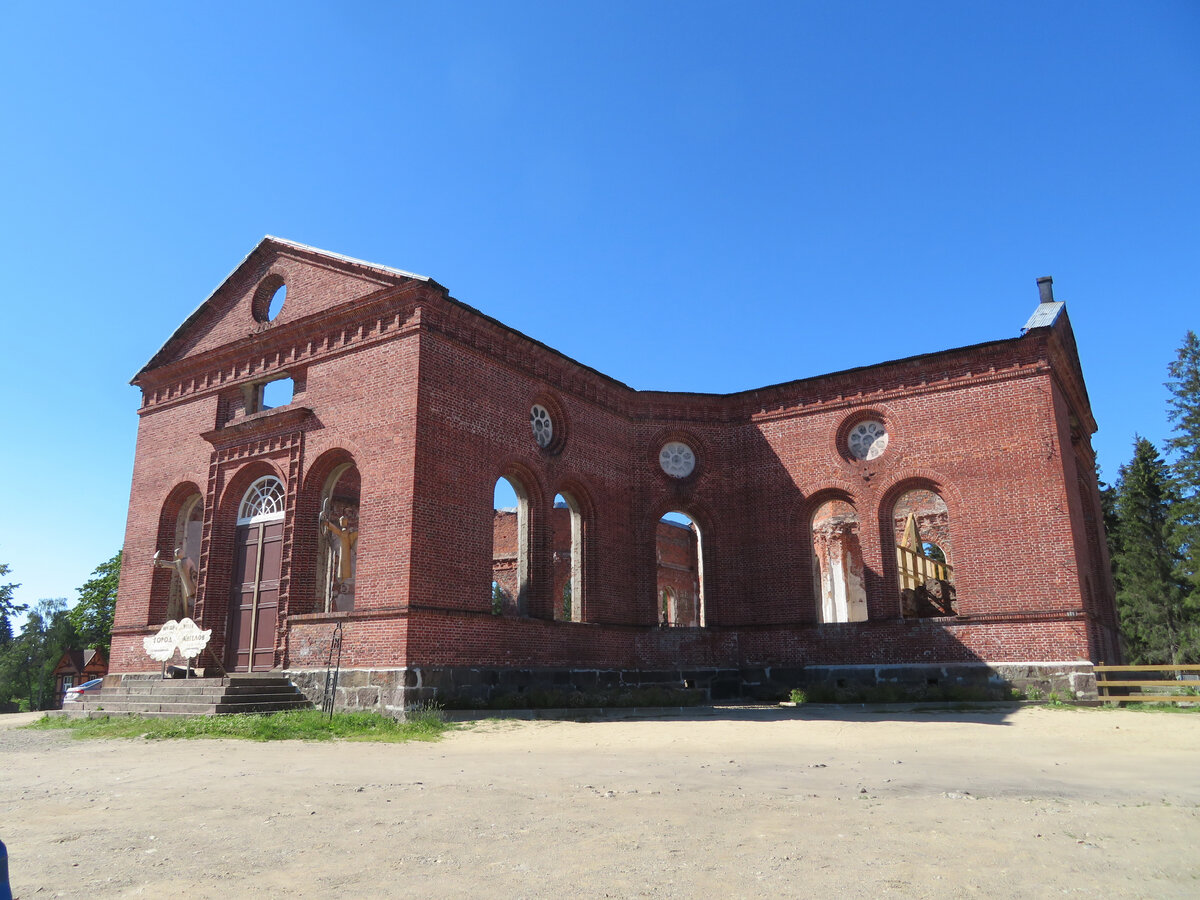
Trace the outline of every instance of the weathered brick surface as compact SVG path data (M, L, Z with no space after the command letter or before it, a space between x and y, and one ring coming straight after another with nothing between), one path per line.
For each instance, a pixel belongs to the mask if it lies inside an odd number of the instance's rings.
M324 665L333 625L344 625L343 664L367 670L473 667L652 671L796 666L1058 662L1117 658L1112 597L1089 439L1094 428L1067 318L1015 338L725 396L634 391L452 300L433 283L268 238L135 379L143 394L111 663L114 673L153 670L140 645L164 612L170 573L150 566L155 550L170 554L179 506L194 490L205 496L198 616L223 654L232 586L233 542L238 502L255 476L274 473L288 488L275 666L313 671ZM959 619L901 620L894 548L898 499L912 489L935 491L946 503L945 519L929 520L954 565ZM869 619L855 624L817 626L812 540L812 514L830 498L852 504L858 518ZM317 568L321 487L338 464L353 461L362 477L354 611L324 614ZM660 518L673 509L693 518L701 534L706 628L660 628ZM493 488L500 475L518 482L528 502L529 587L524 615L492 616ZM562 596L563 510L552 509L559 492L571 495L582 515L582 622L554 621ZM867 415L887 423L890 445L876 461L855 462L845 450L845 433ZM295 379L295 396L287 407L256 413L245 407L246 387L285 374ZM685 440L697 453L696 471L681 481L661 472L657 451L670 440ZM279 277L287 282L288 300L276 321L258 321L253 307ZM535 444L528 420L534 402L554 415L556 440L547 451Z

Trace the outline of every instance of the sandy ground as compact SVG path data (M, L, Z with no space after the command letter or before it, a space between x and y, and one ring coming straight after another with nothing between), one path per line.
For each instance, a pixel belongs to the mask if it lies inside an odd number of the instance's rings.
M1053 895L1163 898L1200 896L1200 715L1025 708L1018 711L878 713L810 707L799 711L729 710L712 717L602 722L488 722L457 731L438 743L387 744L211 741L78 741L63 733L13 729L29 716L0 716L0 836L8 845L15 897L546 897L1043 897Z

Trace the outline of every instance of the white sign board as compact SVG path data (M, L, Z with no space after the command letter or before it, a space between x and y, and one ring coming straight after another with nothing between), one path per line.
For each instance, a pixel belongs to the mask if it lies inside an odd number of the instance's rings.
M191 618L185 618L179 624L176 634L176 643L182 656L187 659L192 659L198 656L210 640L212 629L202 630Z
M191 618L185 618L181 621L171 620L164 624L159 632L143 639L145 651L154 661L165 662L172 658L177 648L185 659L192 659L200 654L211 638L212 629L202 630Z

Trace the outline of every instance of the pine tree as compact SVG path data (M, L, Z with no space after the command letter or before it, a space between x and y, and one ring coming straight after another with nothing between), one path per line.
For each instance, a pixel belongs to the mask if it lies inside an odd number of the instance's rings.
M1129 661L1135 664L1171 663L1178 664L1195 657L1200 649L1200 629L1186 604L1187 592L1178 575L1179 552L1171 512L1177 498L1165 463L1151 442L1137 436L1132 461L1120 469L1117 490L1117 544L1121 549L1116 561L1117 603Z
M1095 462L1095 472L1101 503L1101 512L1109 554L1111 571L1115 579L1117 561L1121 553L1117 511L1117 500L1119 485L1111 486L1105 483L1101 477L1099 462Z
M1176 358L1168 367L1169 379L1166 385L1173 395L1168 403L1168 417L1173 426L1173 435L1166 442L1170 462L1169 469L1176 498L1172 508L1172 520L1179 559L1179 575L1187 587L1191 608L1200 614L1200 341L1194 331L1188 331Z
M21 585L9 583L0 585L0 614L6 618L14 614L22 612L26 609L26 605L16 604L13 600L13 592ZM8 565L0 563L0 576L7 575L10 570Z

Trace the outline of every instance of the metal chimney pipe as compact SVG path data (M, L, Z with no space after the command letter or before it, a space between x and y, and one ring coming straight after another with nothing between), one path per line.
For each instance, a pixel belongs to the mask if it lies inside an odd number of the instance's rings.
M1037 277L1037 282L1041 303L1053 303L1054 301L1052 284L1054 280L1049 276Z

